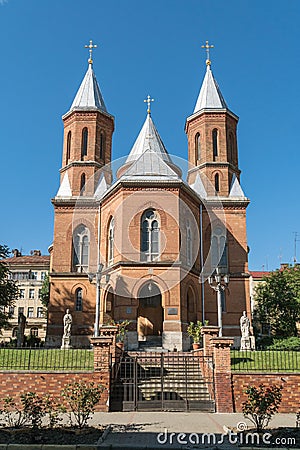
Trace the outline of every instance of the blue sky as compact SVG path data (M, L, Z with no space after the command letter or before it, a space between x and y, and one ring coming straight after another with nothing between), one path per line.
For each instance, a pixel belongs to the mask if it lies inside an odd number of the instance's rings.
M275 269L281 262L292 262L294 253L294 232L299 232L298 261L300 257L299 173L300 59L300 2L296 0L281 1L257 0L153 0L149 1L133 0L120 1L84 0L1 0L0 5L0 100L1 205L0 242L28 253L32 249L41 249L45 254L53 236L53 210L50 199L57 193L61 161L63 129L61 117L69 108L87 67L87 50L83 47L91 39L99 45L94 54L94 67L108 110L117 118L113 144L113 157L118 158L128 153L145 118L146 110L143 100L148 93L156 99L152 109L152 117L169 152L184 158L188 155L184 126L186 117L192 113L205 70L205 54L201 47L207 39L216 46L211 53L212 69L230 109L239 116L238 139L242 187L251 201L247 215L250 270Z

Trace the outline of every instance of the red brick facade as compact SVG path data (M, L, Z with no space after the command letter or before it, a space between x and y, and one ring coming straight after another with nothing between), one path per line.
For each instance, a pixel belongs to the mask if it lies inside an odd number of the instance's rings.
M260 384L269 385L283 385L282 396L282 400L279 409L280 413L295 413L299 411L300 399L300 373L282 373L278 374L274 373L232 373L231 377L232 379L232 395L234 402L234 412L242 412L242 403L246 400L245 389L250 385L260 386Z

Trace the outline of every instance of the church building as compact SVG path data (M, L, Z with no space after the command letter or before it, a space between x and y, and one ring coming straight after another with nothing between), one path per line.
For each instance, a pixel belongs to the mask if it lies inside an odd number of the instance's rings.
M112 138L114 131L114 117L107 109L93 69L92 50L94 45L90 41L90 54L87 71L69 110L63 117L64 137L59 190L52 200L55 215L53 243L50 248L51 260L50 273L51 283L47 346L60 346L63 332L63 317L67 308L73 317L71 346L88 346L90 337L99 335L99 327L108 323L128 320L127 347L133 349L154 345L170 350L189 350L190 344L187 328L189 322L208 320L209 325L221 325L220 335L234 337L238 346L240 334L239 318L245 310L250 318L249 278L247 257L246 210L249 203L240 186L240 171L238 161L237 128L238 118L229 108L212 73L209 52L206 64L206 71L195 106L186 120L187 149L182 149L181 156L186 154L188 162L184 165L166 149L152 118L150 95L146 100L148 106L147 115L135 142L124 159L115 162L112 158Z

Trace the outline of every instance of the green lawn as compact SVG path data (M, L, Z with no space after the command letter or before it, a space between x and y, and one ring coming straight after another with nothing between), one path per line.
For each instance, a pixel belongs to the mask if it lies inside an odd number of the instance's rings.
M247 351L231 350L231 367L233 371L264 371L287 372L300 372L300 352L294 351L277 350L277 351L270 350L262 351Z
M67 350L55 349L24 349L2 348L0 350L0 371L13 370L43 370L47 371L58 370L93 370L94 363L93 352L92 350L84 349L71 349Z

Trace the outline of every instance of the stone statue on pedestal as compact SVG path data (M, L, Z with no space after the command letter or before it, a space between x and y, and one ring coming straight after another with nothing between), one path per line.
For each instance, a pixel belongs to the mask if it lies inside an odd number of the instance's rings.
M64 329L63 333L61 349L67 349L71 348L71 332L72 322L73 320L71 315L68 308L67 308L66 313L63 318L63 323Z
M255 348L255 339L253 335L251 335L250 330L250 321L248 317L247 316L246 311L243 311L243 314L240 319L241 339L240 351L241 350L254 350Z

